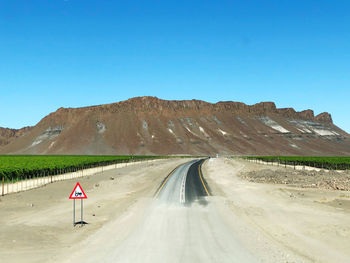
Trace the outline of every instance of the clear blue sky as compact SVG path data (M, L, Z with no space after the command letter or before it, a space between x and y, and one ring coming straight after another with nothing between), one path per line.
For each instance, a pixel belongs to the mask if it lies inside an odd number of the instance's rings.
M249 104L265 101L274 101L278 107L293 107L297 110L312 109L317 113L327 111L331 113L336 124L350 133L349 103L350 93L350 1L272 0L195 1L191 0L163 1L45 0L0 0L0 126L16 128L35 124L47 114L61 107L77 107L115 102L137 96L150 95L165 99L200 99L212 102L223 100L240 101Z

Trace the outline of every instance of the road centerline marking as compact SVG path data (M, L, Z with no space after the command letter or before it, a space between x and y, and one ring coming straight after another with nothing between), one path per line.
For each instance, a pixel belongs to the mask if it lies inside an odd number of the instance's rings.
M185 203L185 199L186 200L185 198L186 184L186 182L188 170L184 175L181 183L180 196L180 203Z

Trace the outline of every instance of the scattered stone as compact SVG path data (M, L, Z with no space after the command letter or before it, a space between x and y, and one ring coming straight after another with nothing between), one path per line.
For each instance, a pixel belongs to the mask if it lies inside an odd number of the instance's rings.
M315 188L337 190L350 191L350 178L349 174L344 173L319 171L314 171L300 170L296 171L289 169L279 169L275 170L269 169L264 169L257 171L253 171L241 173L238 175L242 178L251 182L262 183L282 184L296 187L305 188Z
M94 185L96 188L100 186L99 184L96 184Z
M110 180L114 180L115 178L114 177L110 177Z

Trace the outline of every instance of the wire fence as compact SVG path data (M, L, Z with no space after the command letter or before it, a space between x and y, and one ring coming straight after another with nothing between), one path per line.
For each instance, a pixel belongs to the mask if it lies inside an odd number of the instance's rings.
M5 176L2 176L1 181L1 195L3 196L11 193L15 193L32 189L44 186L55 182L77 178L82 177L89 176L106 171L119 168L124 167L142 162L151 162L159 160L163 160L158 158L156 159L152 159L124 160L119 160L119 162L107 165L103 165L106 163L100 163L101 166L93 167L85 167L77 168L63 169L50 174L48 171L43 171L37 174L32 175L28 176L21 176L17 179L5 180Z
M276 158L272 159L267 159L256 157L242 157L242 158L251 162L270 165L281 166L287 168L287 167L291 167L295 170L305 169L312 168L319 170L344 170L349 171L350 169L350 164L348 163L336 163L322 162L304 161L288 160Z

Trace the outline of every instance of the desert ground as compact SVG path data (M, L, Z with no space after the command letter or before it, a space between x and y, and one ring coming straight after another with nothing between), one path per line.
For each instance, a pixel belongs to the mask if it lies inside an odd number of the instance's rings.
M227 222L246 245L254 249L254 253L259 256L262 262L350 262L350 245L348 241L350 236L350 228L348 223L350 219L350 192L336 190L301 187L309 181L310 174L305 174L305 182L300 185L293 185L273 183L260 183L250 182L242 178L247 178L247 174L253 171L257 174L272 169L281 173L286 173L285 168L267 166L259 164L253 164L245 161L221 159L212 159L205 163L203 171L214 195L212 199ZM289 175L295 172L290 168Z
M210 193L203 202L194 202L189 205L183 205L178 200L177 190L181 185L190 166L191 159L172 159L133 165L78 179L88 197L84 202L84 220L88 225L72 227L72 200L67 199L77 180L60 181L40 188L0 197L0 262L185 262L279 262L283 263L310 262L350 262L350 192L323 187L325 184L313 184L312 172L299 175L297 182L292 180L294 170L251 163L243 160L222 158L213 158L205 161L202 166L202 173ZM175 167L180 167L168 179L165 185L164 180ZM78 221L80 217L80 202L76 202ZM157 199L153 196L163 187ZM350 175L345 173L340 176L345 179ZM271 177L281 178L273 181Z

